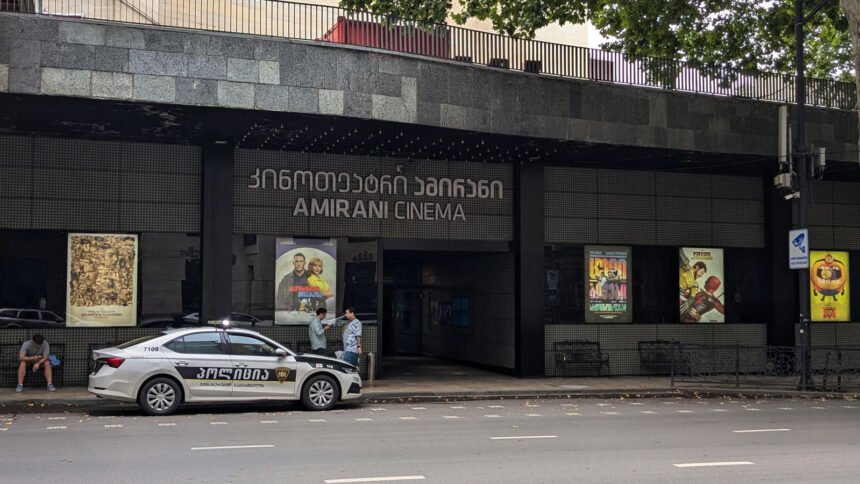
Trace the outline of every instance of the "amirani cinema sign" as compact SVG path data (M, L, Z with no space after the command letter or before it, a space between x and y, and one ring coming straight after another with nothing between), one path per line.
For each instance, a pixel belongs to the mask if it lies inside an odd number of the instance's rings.
M503 199L503 182L496 180L424 176L384 175L361 175L354 173L339 172L256 168L250 178L247 188L254 190L275 190L300 193L292 208L292 216L297 217L315 217L361 219L391 219L465 222L467 217L461 201L469 199ZM396 197L401 195L405 200L385 200L382 196Z

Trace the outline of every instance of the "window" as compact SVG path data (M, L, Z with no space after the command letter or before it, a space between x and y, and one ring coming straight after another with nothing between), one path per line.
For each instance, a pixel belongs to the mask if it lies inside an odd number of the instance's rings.
M222 341L220 332L204 332L202 333L194 333L184 336L185 353L190 354L218 354L216 355L226 354Z
M163 336L162 334L156 334L154 335L150 335L131 340L125 343L115 346L120 349L125 349L138 344Z
M21 311L20 314L20 319L38 320L40 319L37 311Z
M0 311L0 317L5 317L16 318L17 316L17 311L15 310L3 310L5 311Z
M233 334L228 335L231 351L234 355L253 356L275 356L276 347L270 343L252 336Z
M49 311L42 311L41 314L42 315L42 319L46 321L59 322L64 322L62 321L64 320L55 314Z
M186 353L184 338L180 337L173 340L163 345L164 347L169 349L177 353Z

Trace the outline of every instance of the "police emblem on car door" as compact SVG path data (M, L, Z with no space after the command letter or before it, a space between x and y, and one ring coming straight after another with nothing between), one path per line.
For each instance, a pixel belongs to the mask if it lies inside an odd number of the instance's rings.
M233 375L232 361L223 339L221 332L212 331L187 334L165 343L163 353L170 361L189 389L193 397L232 397Z
M229 332L227 335L234 367L233 382L233 397L294 397L296 389L296 363L293 356L284 356L276 354L278 347L271 343L255 336L245 334Z

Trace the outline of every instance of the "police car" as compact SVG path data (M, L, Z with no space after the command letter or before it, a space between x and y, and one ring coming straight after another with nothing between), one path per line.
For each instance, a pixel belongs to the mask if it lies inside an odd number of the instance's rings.
M336 359L316 355L295 353L255 331L225 327L209 327L168 330L158 334L139 338L117 346L93 351L92 371L89 377L88 391L102 398L138 403L149 415L169 415L185 402L231 402L273 400L300 400L310 410L329 410L339 401L360 397L362 384L357 367Z

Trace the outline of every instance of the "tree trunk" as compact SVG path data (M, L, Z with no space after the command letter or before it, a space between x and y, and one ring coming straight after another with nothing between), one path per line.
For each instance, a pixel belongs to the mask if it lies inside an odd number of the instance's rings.
M845 12L849 25L849 31L852 43L854 53L855 73L855 79L858 101L856 107L858 114L858 162L860 162L860 0L840 0L840 5Z

